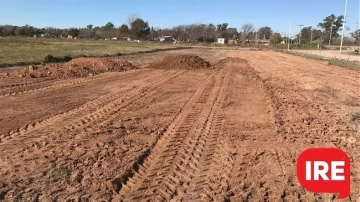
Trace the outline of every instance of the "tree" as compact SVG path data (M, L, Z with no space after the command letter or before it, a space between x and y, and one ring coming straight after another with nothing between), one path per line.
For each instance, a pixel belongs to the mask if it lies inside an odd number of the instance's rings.
M140 18L140 16L136 14L130 14L127 19L128 25L131 27L132 24L135 20Z
M72 36L73 37L77 37L79 33L79 29L75 28L71 28L70 30L69 28L68 34Z
M124 36L128 36L128 35L130 31L128 26L129 25L123 24L119 27L119 31L120 35L124 37Z
M226 33L226 37L232 39L236 39L238 35L237 29L235 28L228 28L226 31L227 35Z
M241 28L242 32L241 34L243 42L244 43L246 43L246 40L250 40L249 39L254 37L252 37L254 34L255 29L254 26L251 24L244 24L244 26L243 24Z
M315 41L321 38L321 30L315 29L314 29L310 26L308 27L303 27L301 31L301 44L307 44L311 42L309 41ZM295 38L299 38L299 34L295 36L297 37Z
M131 32L131 36L136 39L141 39L145 38L149 35L150 31L150 29L148 23L143 20L139 18L137 19L131 23L131 27L130 32Z
M272 37L272 33L273 33L271 28L266 26L267 27L261 27L258 31L258 35L259 39L270 39L271 35Z
M94 25L90 24L89 25L88 24L86 28L90 30L94 27L92 26Z
M351 36L355 39L355 43L360 43L360 29L359 29L355 30L355 31L351 33Z
M329 39L331 42L332 38L334 38L339 36L338 31L340 31L341 27L343 27L343 22L344 18L342 15L338 16L336 16L333 14L329 15L331 16L327 16L324 20L323 18L323 22L318 24L318 28L319 27L325 31L326 35L324 36L325 41L329 41ZM330 34L331 36L331 40L330 38Z
M281 43L282 38L280 34L281 33L273 33L270 37L270 43L273 44L277 44Z
M226 34L227 28L229 24L228 23L225 23L217 25L217 27L218 37L225 38L226 38Z
M115 28L114 24L110 22L108 22L105 26L101 27L105 30L107 30L107 31Z

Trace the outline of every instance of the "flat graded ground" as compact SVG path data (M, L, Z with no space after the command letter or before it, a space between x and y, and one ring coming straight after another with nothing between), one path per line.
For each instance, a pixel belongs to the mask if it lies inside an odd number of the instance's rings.
M305 148L320 147L337 147L346 151L352 161L351 194L345 201L360 202L360 122L352 119L351 113L360 112L360 72L276 52L196 48L188 50L178 50L121 57L141 67L170 55L193 54L211 62L211 68L185 69L180 65L174 68L143 68L120 72L109 72L83 78L53 79L49 78L0 78L0 200L11 201L312 201L332 201L337 194L313 194L301 187L296 176L296 159Z

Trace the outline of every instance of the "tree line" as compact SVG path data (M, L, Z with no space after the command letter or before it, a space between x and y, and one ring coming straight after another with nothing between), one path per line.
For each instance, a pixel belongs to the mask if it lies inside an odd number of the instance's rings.
M149 26L149 23L135 15L128 16L128 23L116 27L113 23L109 22L102 26L94 26L90 24L83 28L78 28L60 29L51 27L43 28L37 28L29 25L21 26L16 26L8 25L0 26L0 36L26 36L31 37L35 35L42 35L48 37L66 37L70 35L77 38L86 39L123 38L129 38L139 40L156 40L160 37L165 36L171 36L179 41L186 42L206 42L211 43L217 41L218 38L224 38L229 41L238 42L243 44L250 43L256 40L268 40L273 44L277 44L283 42L298 43L302 44L332 42L338 40L340 32L343 26L343 16L336 16L332 14L323 19L324 20L315 27L308 26L302 28L298 34L290 36L286 33L282 33L274 32L271 27L265 26L257 29L250 23L243 24L240 28L230 27L228 23L217 24L199 24L179 25L172 28L162 29L155 29ZM358 29L351 33L355 43L360 43L360 30Z

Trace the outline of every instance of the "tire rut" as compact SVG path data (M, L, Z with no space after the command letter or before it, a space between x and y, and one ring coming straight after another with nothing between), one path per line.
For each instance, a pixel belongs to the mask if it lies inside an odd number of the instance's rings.
M156 145L140 167L137 173L125 183L120 192L120 198L132 200L156 199L159 201L182 198L182 192L190 191L196 182L202 181L207 176L201 175L194 176L194 173L200 173L210 164L217 145L217 137L221 129L222 121L222 115L218 114L217 110L222 102L224 91L231 73L231 68L226 69L222 69L215 75L210 76L207 80L194 94L190 99L181 112L175 119L163 137Z
M47 80L39 82L20 84L20 85L5 89L0 89L0 98L3 97L13 96L21 94L25 94L44 90L53 89L59 89L64 87L68 87L74 85L79 84L106 79L120 79L126 76L129 76L129 74L134 74L138 72L130 71L128 72L125 72L120 75L115 75L99 76L91 78L88 78L81 80L58 84L51 84L45 85L48 84L44 82L49 81L53 81L51 80Z
M117 112L123 107L144 96L146 91L157 86L170 79L176 77L185 72L183 71L176 73L161 71L161 72L145 80L145 83L137 87L118 92L111 93L100 97L72 110L56 115L35 123L26 125L18 129L12 131L7 134L0 135L0 141L4 142L7 140L25 135L30 132L34 132L45 129L54 124L61 123L66 126L57 131L64 131L69 132L78 128L82 128L87 126L95 121L106 120L110 114ZM92 114L88 112L92 110Z

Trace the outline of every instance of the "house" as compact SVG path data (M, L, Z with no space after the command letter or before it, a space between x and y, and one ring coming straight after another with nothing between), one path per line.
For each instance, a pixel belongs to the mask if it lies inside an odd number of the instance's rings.
M163 36L160 38L160 42L172 42L173 41L173 37L171 36Z
M225 42L225 38L218 38L217 43L219 44L223 44L224 46Z

